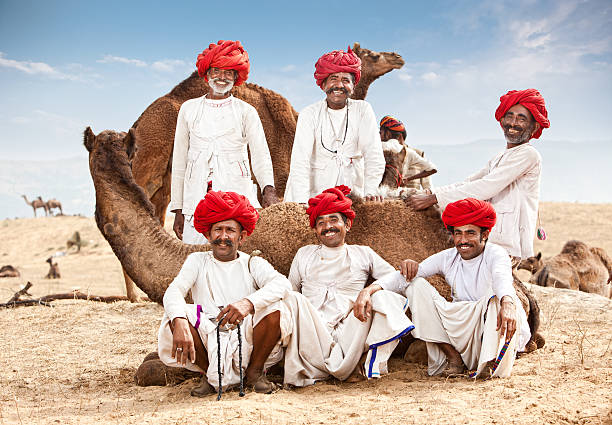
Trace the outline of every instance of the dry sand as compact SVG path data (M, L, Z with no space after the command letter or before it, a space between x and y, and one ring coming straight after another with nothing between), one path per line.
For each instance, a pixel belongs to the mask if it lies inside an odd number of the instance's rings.
M203 423L366 423L556 423L589 424L612 423L612 301L599 296L561 289L532 287L542 307L542 330L547 342L544 348L518 359L511 378L487 381L433 378L426 376L425 367L395 359L390 364L391 373L379 380L356 384L327 381L304 389L285 389L271 395L248 394L242 399L234 392L225 394L221 402L216 402L214 396L199 400L188 396L194 380L175 386L140 388L133 383L133 374L145 355L156 348L156 331L163 309L157 304L119 302L110 305L85 301L57 301L54 307L26 307L0 311L0 339L4 342L0 354L0 424L181 423L197 421ZM0 279L0 301L5 301L27 281L33 282L32 294L36 296L78 289L97 295L125 295L121 269L110 248L98 231L92 218L72 217L0 220L0 265L11 264L21 271L22 277ZM536 249L548 256L558 253L566 240L576 238L605 249L612 255L612 205L594 205L563 203L542 203L541 218L548 235L547 242L536 242ZM66 249L65 242L76 229L89 244L80 252L56 257L63 278L51 281L43 279L49 268L44 260L55 253Z

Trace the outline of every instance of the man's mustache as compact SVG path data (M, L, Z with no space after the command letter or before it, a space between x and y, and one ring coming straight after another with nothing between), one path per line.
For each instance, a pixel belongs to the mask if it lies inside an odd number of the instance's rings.
M212 246L213 245L218 246L224 245L229 247L233 247L234 245L232 241L228 239L219 239L221 238L211 241Z
M331 232L336 233L340 232L339 231L339 229L333 228L325 230L321 233L323 236Z
M345 95L348 95L349 92L348 91L345 87L332 87L326 91L326 94L331 94L333 91L338 90L342 91Z

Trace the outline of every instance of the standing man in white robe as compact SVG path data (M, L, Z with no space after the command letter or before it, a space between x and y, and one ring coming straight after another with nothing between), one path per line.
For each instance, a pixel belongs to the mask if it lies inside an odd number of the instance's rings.
M385 289L401 292L406 295L415 327L413 336L426 342L428 355L428 371L430 375L458 376L464 373L465 366L474 372L469 376L506 377L510 375L517 351L522 351L530 338L527 318L514 289L510 258L502 247L487 240L491 229L496 223L496 214L490 203L470 198L449 204L442 214L442 221L452 234L455 246L431 256L420 263L410 260L404 260L400 271L382 278L374 283ZM453 302L447 302L424 278L441 273L451 287Z
M388 291L376 291L370 287L364 288L369 276L377 279L395 270L368 246L345 245L345 238L356 215L351 208L352 201L345 196L350 191L345 185L325 191L309 201L310 224L319 240L320 245L308 245L299 249L292 263L289 278L294 290L302 293L291 292L283 301L287 303L293 315L293 332L290 339L283 342L287 345L285 353L285 383L300 386L310 385L331 375L338 379L353 382L369 377L377 377L387 372L387 361L402 336L407 335L414 327L405 314L406 303L404 297Z
M513 267L517 266L520 260L533 256L533 242L536 230L542 162L540 154L529 142L531 138L538 139L542 133L542 129L550 126L544 100L538 91L534 89L511 91L500 97L500 104L494 116L500 123L506 139L506 149L498 154L481 170L464 181L428 190L424 193L412 195L406 202L417 211L438 203L441 208L445 208L451 202L470 197L491 202L497 214L497 225L490 234L490 241L503 246L512 258Z
M251 167L262 191L262 206L266 207L279 201L276 195L271 157L261 122L257 112L253 106L231 95L231 89L244 83L248 77L250 66L248 55L239 41L221 41L211 45L198 56L197 66L200 77L204 77L209 86L209 92L205 96L188 100L181 105L177 120L173 152L170 211L176 213L173 229L179 239L188 244L202 244L207 240L193 228L193 214L197 204L208 190L232 191L246 196L255 208L261 207L257 199L257 190L251 178Z
M372 107L366 101L349 99L361 75L361 60L349 47L347 52L339 50L328 53L319 58L315 66L315 77L317 84L326 94L326 98L303 109L299 114L292 151L290 169L283 201L306 204L310 198L328 188L340 185L347 185L355 195L364 197L368 200L381 200L377 189L384 173L385 163L376 120Z
M290 332L289 317L286 307L279 302L291 287L286 278L278 272L264 259L250 256L237 250L241 241L253 232L258 214L245 197L232 192L221 192L209 191L194 212L196 230L203 233L211 244L211 251L193 253L188 256L178 275L167 289L163 299L165 313L158 333L158 351L160 359L168 366L181 367L204 373L201 385L193 389L191 395L200 397L213 393L219 386L217 356L221 353L222 386L226 388L240 382L238 329L225 326L241 324L242 336L242 363L245 367L246 384L261 393L271 393L275 386L265 378L264 369L282 359L281 338L286 338ZM185 297L190 291L194 304L186 304ZM216 325L220 326L220 345L217 344Z

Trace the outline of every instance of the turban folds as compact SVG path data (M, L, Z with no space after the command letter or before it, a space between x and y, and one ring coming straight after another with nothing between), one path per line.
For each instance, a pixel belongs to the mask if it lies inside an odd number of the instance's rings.
M246 197L233 192L209 191L206 194L204 199L199 202L194 213L194 226L197 231L203 234L209 231L211 227L214 223L231 219L238 221L247 232L247 235L251 235L254 229L259 216L258 212L255 210Z
M351 73L355 76L355 85L359 82L361 74L361 60L352 50L349 45L347 52L340 50L336 50L325 54L318 59L315 65L315 71L314 75L317 85L322 88L323 83L327 77L331 74L342 72Z
M442 220L446 228L450 226L455 227L460 227L469 224L490 229L495 225L496 219L496 214L492 205L488 202L479 200L472 198L466 198L447 205L442 215Z
M351 208L352 200L347 197L351 190L346 185L342 185L325 190L320 194L308 200L309 206L306 212L310 217L310 226L314 229L317 217L324 215L335 213L343 213L348 219L351 225L355 217L355 213Z
M387 115L382 118L380 122L380 127L382 128L386 128L392 131L398 132L402 132L402 133L406 131L405 128L404 124L399 120L389 115Z
M527 89L525 90L515 90L509 91L504 95L500 97L500 104L495 113L495 117L501 124L501 120L509 109L516 104L520 104L529 110L536 121L540 124L540 128L534 133L532 137L537 139L541 136L543 128L550 128L550 122L547 117L547 112L544 99L536 89Z
M237 71L238 76L233 85L238 86L247 80L250 68L250 64L248 54L239 41L220 40L217 44L210 44L208 48L198 55L196 64L199 76L205 78L208 82L207 71L212 67L223 69L231 69Z

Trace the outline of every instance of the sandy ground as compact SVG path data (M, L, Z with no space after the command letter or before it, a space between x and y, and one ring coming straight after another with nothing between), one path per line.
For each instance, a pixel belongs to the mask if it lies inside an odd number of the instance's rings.
M518 359L511 378L487 381L433 378L426 376L425 366L392 359L389 375L379 380L356 384L327 381L304 389L284 389L271 395L226 393L219 403L214 396L198 400L189 396L194 380L176 386L140 388L133 383L133 374L145 355L156 348L156 335L162 308L156 304L119 302L110 305L85 301L54 302L55 307L27 307L0 311L0 338L3 342L0 352L0 424L181 423L197 421L203 423L455 423L564 423L589 424L612 423L612 301L599 296L561 289L532 287L542 309L542 330L547 342L544 348ZM121 269L110 248L99 233L92 218L74 217L0 220L0 265L11 264L20 270L22 277L0 279L0 301L8 300L27 280L34 284L31 293L36 296L79 289L96 295L125 295ZM548 256L558 253L566 240L576 238L605 249L612 255L612 205L594 205L563 203L542 203L540 216L549 238L544 242L536 241L536 249ZM49 268L45 258L66 250L65 242L76 229L88 243L81 252L55 257L63 277L57 280L43 279Z

